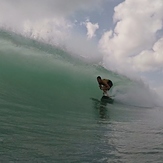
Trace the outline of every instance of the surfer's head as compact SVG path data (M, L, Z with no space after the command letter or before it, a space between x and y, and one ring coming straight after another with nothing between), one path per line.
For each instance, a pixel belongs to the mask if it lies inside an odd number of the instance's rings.
M97 80L100 84L101 80L101 77L99 76L98 75Z

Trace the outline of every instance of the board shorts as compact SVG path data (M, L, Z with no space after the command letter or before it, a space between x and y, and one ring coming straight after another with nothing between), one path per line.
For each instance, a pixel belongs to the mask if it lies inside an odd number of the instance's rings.
M113 84L111 80L107 80L109 81L107 82L110 87L108 90L113 86Z

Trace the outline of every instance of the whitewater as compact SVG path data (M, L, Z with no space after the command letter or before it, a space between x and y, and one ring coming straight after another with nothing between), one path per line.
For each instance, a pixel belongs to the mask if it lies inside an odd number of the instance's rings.
M78 162L117 162L121 163L132 162L136 163L139 162L162 162L163 156L163 131L162 122L163 110L158 97L149 87L140 80L136 80L108 70L97 63L86 62L79 57L76 57L60 47L54 46L10 32L2 29L0 32L0 131L0 162L19 162L23 163L30 162L50 162L63 162L67 163ZM96 79L99 75L104 78L108 78L113 81L114 87L108 92L115 99L113 104L101 102L102 93L98 86Z

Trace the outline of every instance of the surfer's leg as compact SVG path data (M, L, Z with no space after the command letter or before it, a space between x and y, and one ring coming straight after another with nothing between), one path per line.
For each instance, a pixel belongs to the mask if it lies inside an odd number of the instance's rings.
M109 98L109 96L106 89L105 91L104 89L103 94L104 96L108 96Z

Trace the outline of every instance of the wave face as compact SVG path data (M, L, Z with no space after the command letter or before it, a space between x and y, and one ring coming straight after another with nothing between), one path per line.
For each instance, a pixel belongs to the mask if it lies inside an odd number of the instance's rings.
M143 83L134 81L127 78L123 76L109 71L96 64L89 63L85 63L77 58L72 57L72 56L59 48L50 46L42 43L37 42L12 33L1 31L1 42L0 69L2 77L1 78L1 87L2 99L9 101L13 101L17 104L15 94L19 100L19 102L23 103L28 101L33 103L29 105L44 103L48 103L56 105L57 102L58 107L62 107L63 103L60 101L64 100L65 104L70 101L78 103L85 101L91 97L98 97L103 93L100 93L96 79L97 76L100 75L104 78L108 78L112 80L114 84L111 94L121 103L128 104L127 100L130 98L132 101L131 105L153 107L154 103L150 91Z
M5 31L1 31L0 34L0 112L1 123L0 132L0 142L3 142L3 147L0 151L2 154L0 161L10 161L17 160L23 162L44 162L59 161L63 162L70 158L69 162L78 161L89 162L93 160L96 162L101 160L108 161L112 153L114 161L131 151L132 145L126 152L119 154L115 148L121 148L124 142L120 142L119 146L111 142L104 144L104 142L111 138L109 133L107 134L106 130L113 132L113 126L120 132L120 126L126 121L133 121L135 113L140 114L136 111L140 110L144 113L138 118L139 120L144 116L146 111L145 107L153 109L156 105L156 101L149 89L143 83L134 81L123 76L112 72L105 69L99 65L81 61L79 58L75 58L66 52L58 48L45 44ZM113 80L114 86L110 92L114 99L114 104L103 104L99 101L103 93L99 90L96 78L98 75ZM99 123L110 123L110 116L113 125L100 127ZM158 148L158 152L155 157L150 157L154 160L160 152ZM133 151L132 155L137 154L138 151ZM126 115L121 116L123 110ZM117 126L118 121L123 122ZM114 110L107 111L110 107ZM128 118L130 114L133 119ZM140 139L141 143L143 143L143 139ZM105 134L100 135L103 131Z

